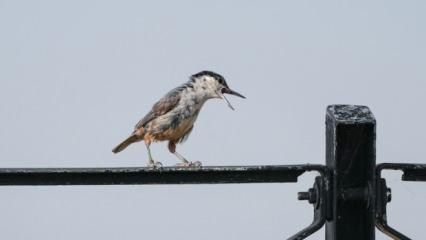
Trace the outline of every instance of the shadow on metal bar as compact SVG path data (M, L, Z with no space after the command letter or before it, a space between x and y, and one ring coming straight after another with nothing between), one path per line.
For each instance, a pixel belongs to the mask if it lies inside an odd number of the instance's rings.
M391 200L391 190L387 187L385 178L381 178L381 172L384 170L399 170L403 171L402 180L405 181L426 181L426 164L414 164L392 163L383 163L377 165L376 170L377 187L376 220L376 227L385 234L395 240L409 240L411 239L388 225L387 220L387 205Z

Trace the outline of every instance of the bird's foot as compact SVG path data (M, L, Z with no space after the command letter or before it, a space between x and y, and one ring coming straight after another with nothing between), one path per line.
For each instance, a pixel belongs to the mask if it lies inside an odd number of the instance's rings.
M202 163L199 161L192 162L188 161L187 161L180 163L176 164L177 167L186 167L190 168L193 167L198 168L202 167Z
M160 162L151 160L147 165L147 167L154 169L159 169L163 167L162 163Z

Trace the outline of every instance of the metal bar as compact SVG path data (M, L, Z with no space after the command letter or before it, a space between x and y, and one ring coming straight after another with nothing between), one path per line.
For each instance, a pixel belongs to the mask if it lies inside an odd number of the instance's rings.
M325 166L308 164L306 165L280 165L250 166L231 166L191 168L167 167L158 169L146 168L39 168L41 169L33 168L6 168L0 169L0 186L13 185L116 185L125 184L129 185L134 184L212 184L235 183L268 183L297 182L297 178L306 171L317 171L321 173L325 172Z
M395 163L382 163L377 165L377 174L379 178L381 175L381 171L384 170L399 170L403 171L402 180L405 181L426 181L426 164L415 164Z
M326 163L332 172L332 192L331 197L332 213L326 224L326 240L375 240L375 223L374 219L375 207L375 128L376 124L374 116L368 108L364 106L342 105L328 106L326 120Z

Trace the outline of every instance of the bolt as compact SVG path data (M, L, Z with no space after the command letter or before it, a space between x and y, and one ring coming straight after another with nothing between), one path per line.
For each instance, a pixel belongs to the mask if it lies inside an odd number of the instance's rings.
M308 192L299 192L298 195L298 200L309 200L310 198L310 193Z
M391 202L392 198L392 196L391 189L389 188L387 188L386 193L386 200L387 202Z
M312 204L316 203L316 193L314 189L312 188L311 188L307 191L309 192L299 192L298 195L298 200L308 200L310 204Z

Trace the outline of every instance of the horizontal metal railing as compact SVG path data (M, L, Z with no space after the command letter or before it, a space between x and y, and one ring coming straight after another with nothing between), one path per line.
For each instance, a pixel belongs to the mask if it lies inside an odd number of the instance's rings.
M253 166L225 166L190 168L175 167L151 168L140 168L136 167L130 168L4 168L0 169L0 185L89 185L152 184L213 184L236 183L264 183L297 182L297 178L306 171L314 171L325 172L325 166L308 164L304 165L275 165Z

